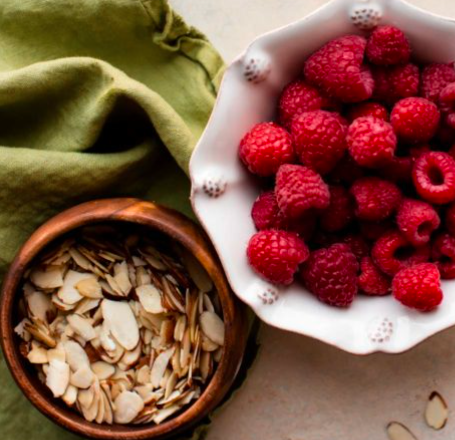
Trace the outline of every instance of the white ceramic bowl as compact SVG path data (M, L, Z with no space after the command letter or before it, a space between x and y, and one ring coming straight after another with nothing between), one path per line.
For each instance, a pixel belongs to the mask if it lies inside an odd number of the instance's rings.
M239 297L251 307L262 320L276 327L313 337L352 353L363 354L379 351L397 353L405 351L432 335L455 324L455 283L443 282L444 302L435 312L419 313L404 307L389 296L372 298L359 296L348 309L339 309L322 304L298 283L286 288L278 288L265 282L250 269L246 257L246 246L255 229L250 216L251 207L260 190L238 159L237 152L240 139L256 123L273 119L275 115L277 99L284 85L298 76L302 69L304 59L315 50L331 39L349 33L358 33L382 23L396 25L404 31L410 39L416 57L424 61L448 62L455 59L455 22L419 9L401 0L334 0L310 15L296 22L257 38L227 69L211 119L193 155L190 166L192 181L192 199L194 210L214 243L233 289Z

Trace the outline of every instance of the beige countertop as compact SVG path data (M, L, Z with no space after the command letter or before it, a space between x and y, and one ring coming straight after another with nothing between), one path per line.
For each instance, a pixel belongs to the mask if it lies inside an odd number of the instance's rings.
M314 340L282 331L263 325L261 335L262 349L246 383L229 404L218 413L206 440L387 440L385 428L390 421L397 420L407 425L419 440L447 440L455 438L455 377L455 328L437 335L409 352L399 355L378 354L362 357L347 354ZM321 0L170 0L175 9L191 24L204 31L228 62L244 49L255 36L298 19L326 2ZM449 420L443 431L433 431L425 425L423 414L429 394L435 390L442 394L449 406ZM455 16L455 0L408 0L421 7L443 15Z

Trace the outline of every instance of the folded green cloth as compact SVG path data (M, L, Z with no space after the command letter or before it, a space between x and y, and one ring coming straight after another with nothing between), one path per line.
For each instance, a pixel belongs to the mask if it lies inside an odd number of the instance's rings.
M19 247L37 226L59 211L86 200L115 196L135 196L153 200L191 214L188 198L189 182L185 174L191 152L207 121L213 104L223 63L219 55L199 32L189 27L172 11L164 0L1 0L0 5L0 252L0 276L4 271ZM2 360L0 364L0 437L4 440L34 439L62 440L76 437L62 430L43 417L28 403L14 384Z

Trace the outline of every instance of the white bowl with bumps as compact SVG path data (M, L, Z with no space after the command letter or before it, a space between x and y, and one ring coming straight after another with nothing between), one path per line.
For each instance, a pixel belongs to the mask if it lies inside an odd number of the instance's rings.
M270 284L254 272L247 262L246 249L249 239L256 231L251 216L251 206L262 190L238 158L238 147L241 139L254 124L276 119L277 101L284 86L300 75L305 58L330 40L348 34L362 34L380 24L391 24L403 30L411 42L414 58L422 62L448 62L455 59L455 21L418 9L402 0L334 0L310 15L294 23L259 37L231 64L226 72L211 119L197 146L190 163L193 208L215 246L233 290L264 321L273 326L315 338L349 352L360 354L378 352L399 353L409 349L430 336L455 324L455 283L443 280L444 301L435 311L422 313L405 307L389 296L369 297L359 295L348 308L335 308L322 303L299 283L284 287Z

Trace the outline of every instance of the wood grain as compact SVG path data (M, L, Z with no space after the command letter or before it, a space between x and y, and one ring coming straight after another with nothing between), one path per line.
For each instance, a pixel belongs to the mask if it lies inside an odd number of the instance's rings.
M43 414L63 427L78 434L92 438L117 440L163 439L185 431L209 414L220 402L230 388L240 366L246 344L247 328L244 306L235 297L230 289L218 259L208 239L202 230L190 220L176 211L147 202L129 198L119 198L94 201L82 204L61 213L51 219L34 232L18 253L4 279L0 304L0 320L1 342L6 362L14 379L25 395ZM36 373L19 353L19 341L13 330L17 323L14 314L19 287L25 270L39 253L54 240L75 229L85 225L106 222L126 222L147 227L165 234L183 245L198 259L212 279L220 296L226 331L224 352L215 374L199 399L178 416L159 425L99 425L89 422L58 399L54 399L47 388L38 379Z

